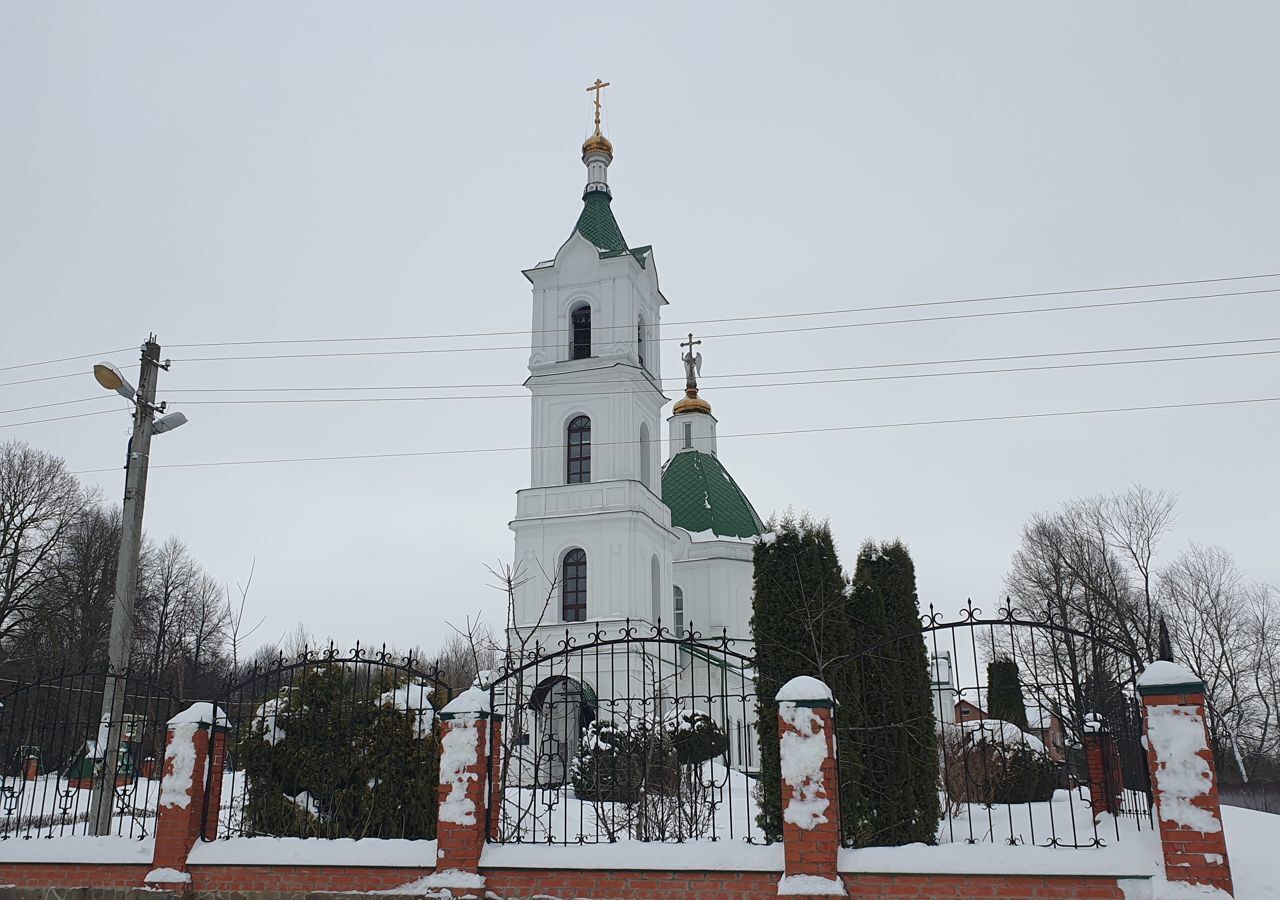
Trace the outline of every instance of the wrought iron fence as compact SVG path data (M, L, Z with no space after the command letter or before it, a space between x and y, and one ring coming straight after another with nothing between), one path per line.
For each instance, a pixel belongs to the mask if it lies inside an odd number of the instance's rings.
M512 653L490 687L492 707L501 725L490 732L490 764L498 774L490 786L487 831L490 842L572 844L624 841L753 840L759 836L753 787L757 765L755 675L750 641L702 637L691 627L679 638L661 626L627 621L571 628L551 647L540 645L525 653Z
M918 816L938 822L934 838L938 843L997 843L1096 848L1151 826L1149 771L1141 740L1141 710L1134 688L1141 661L1112 641L1054 620L1023 617L1009 606L988 620L970 603L953 623L931 608L918 631L876 642L850 657L840 671L854 699L837 713L843 839L846 846L873 846L928 839L929 824ZM889 676L892 672L919 671L927 659L930 683ZM1088 756L1090 741L1096 744L1092 782ZM937 811L930 807L929 792L938 791Z
M168 720L181 709L180 702L167 691L128 672L115 678L124 697L121 719L103 718L103 693L111 675L105 671L79 671L37 676L0 699L0 840L42 838L99 833L141 839L153 833ZM109 730L118 729L120 744L114 760L105 759Z
M449 690L437 669L414 658L358 646L348 652L332 646L292 658L282 655L224 691L216 704L227 720L217 737L225 755L218 814L213 817L207 806L213 790L207 790L202 837L267 836L430 839L435 837L439 761L437 711L449 701ZM210 768L210 789L216 772Z

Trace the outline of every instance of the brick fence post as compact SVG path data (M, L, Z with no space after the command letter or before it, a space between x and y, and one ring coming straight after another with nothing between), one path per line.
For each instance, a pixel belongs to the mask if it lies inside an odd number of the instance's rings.
M205 793L211 731L216 724L225 724L225 715L208 703L197 703L169 720L158 804L152 870L146 877L146 885L183 891L191 880L186 872L188 854L199 837L205 811Z
M1213 757L1205 721L1204 683L1188 670L1172 662L1160 661L1150 664L1138 679L1138 689L1143 701L1144 738L1152 780L1152 793L1167 877L1170 881L1210 885L1231 895L1233 886L1225 839Z
M836 759L832 693L826 684L808 675L790 680L776 695L778 705L783 817L784 873L778 888L779 895L845 896L846 892L838 873L838 853L840 842L838 773Z
M484 888L484 878L479 873L479 861L486 839L488 821L486 795L495 773L490 771L490 728L495 729L494 736L500 737L498 718L492 714L489 691L474 686L453 699L439 714L443 724L439 784L439 802L436 873L431 878L431 886L437 888Z
M1101 717L1094 712L1085 715L1084 728L1084 738L1092 812L1095 818L1103 813L1118 814L1120 809L1123 789L1119 752Z

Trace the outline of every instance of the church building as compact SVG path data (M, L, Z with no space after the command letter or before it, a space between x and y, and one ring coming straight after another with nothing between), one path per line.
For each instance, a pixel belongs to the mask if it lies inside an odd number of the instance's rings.
M614 215L608 173L614 146L601 134L597 98L596 129L581 147L586 176L582 210L570 235L554 257L523 272L532 285L532 338L526 385L532 394L530 486L517 492L514 554L528 578L518 591L515 624L563 638L567 629L586 634L609 622L659 623L679 637L692 625L701 634L749 639L752 585L752 544L767 529L719 456L716 416L696 384L702 359L692 335L682 346L686 388L666 419L666 462L662 464L661 416L668 399L662 388L660 323L667 300L660 289L653 247L628 245Z
M587 175L580 216L556 256L523 272L532 286L532 338L526 385L532 398L530 486L518 491L513 530L516 563L524 577L516 587L510 639L537 657L623 633L662 639L625 643L584 662L581 653L563 657L564 671L541 671L518 691L536 719L514 765L523 784L563 784L584 730L592 720L663 716L691 706L713 716L735 744L731 765L754 768L751 644L753 545L767 528L720 458L716 418L697 384L702 358L692 334L681 344L685 389L667 417L664 451L661 316L668 302L660 288L652 246L629 246L613 213L608 173L614 147L600 131L598 81L595 130L581 148ZM694 636L729 639L736 656L669 641Z

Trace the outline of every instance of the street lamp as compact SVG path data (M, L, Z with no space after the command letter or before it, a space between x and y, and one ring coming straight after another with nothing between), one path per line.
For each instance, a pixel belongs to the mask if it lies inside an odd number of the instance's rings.
M159 370L169 368L169 362L159 360L160 348L152 335L142 347L138 389L134 388L115 365L102 361L93 367L94 377L103 388L117 393L133 403L133 432L128 445L121 531L108 653L109 667L105 684L97 748L102 758L101 773L94 783L89 818L92 834L107 836L111 829L113 792L117 774L126 692L126 679L132 635L146 485L152 435L167 433L187 423L186 415L177 411L165 414L166 404L155 405L156 383Z

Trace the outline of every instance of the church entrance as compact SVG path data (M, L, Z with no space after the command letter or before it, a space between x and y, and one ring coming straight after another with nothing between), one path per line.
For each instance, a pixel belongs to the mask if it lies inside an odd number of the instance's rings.
M530 705L535 713L535 778L538 786L553 787L562 785L566 782L583 733L596 716L594 692L575 679L564 676L555 676L540 683L533 693Z

